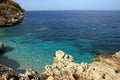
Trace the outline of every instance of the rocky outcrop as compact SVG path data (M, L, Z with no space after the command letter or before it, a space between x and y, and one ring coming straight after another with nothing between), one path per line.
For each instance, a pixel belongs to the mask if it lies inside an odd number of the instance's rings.
M46 71L40 75L36 72L30 69L26 70L27 71L23 74L19 74L15 73L15 71L10 68L7 67L3 65L0 65L0 80L120 80L120 52L118 52L113 55L100 55L93 59L93 62L90 64L82 62L81 64L76 63L73 61L73 57L64 53L64 52L59 50L58 52L57 50L54 56L54 63L45 67Z
M120 52L115 53L117 54L111 55L101 55L93 59L93 62L90 64L82 62L81 64L80 64L73 62L73 57L64 53L63 51L57 51L54 56L54 63L52 65L46 66L46 71L43 73L49 76L47 80L120 80Z
M11 68L9 68L1 64L0 65L0 80L13 80L11 79L16 80L18 80L18 76L16 72Z
M5 50L4 45L1 41L0 43L0 52L4 52Z
M49 77L48 76L44 74L42 75L40 75L36 72L30 69L27 69L25 73L23 74L19 73L19 74L15 72L12 68L7 67L4 65L0 64L0 80L45 80Z
M45 80L49 77L45 74L39 75L37 72L31 69L27 69L25 73L23 74L19 74L19 79L22 80Z
M10 26L20 23L23 19L23 15L25 12L19 5L19 4L11 0L0 0L0 26L4 26L2 27L6 26Z

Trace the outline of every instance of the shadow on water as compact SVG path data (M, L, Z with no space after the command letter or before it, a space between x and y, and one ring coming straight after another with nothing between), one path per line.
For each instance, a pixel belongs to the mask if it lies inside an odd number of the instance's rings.
M111 55L115 53L116 51L120 51L116 49L118 49L118 46L116 45L110 46L112 45L107 45L101 44L103 45L99 44L96 44L96 45L90 41L88 40L78 40L80 41L76 41L75 40L74 45L79 51L80 49L80 51L82 55L87 55L83 53L85 53L88 52L95 57L102 54L106 54ZM91 45L91 43L92 43L92 44ZM94 44L94 45L93 46L93 44Z
M15 48L9 46L5 46L5 51L1 52L0 53L0 57L3 56L4 56L4 54L9 52L15 49Z
M16 48L13 48L15 47L5 46L5 50L6 49L4 53L4 54L14 50Z
M0 53L0 64L6 65L7 66L13 69L17 72L18 72L22 73L26 71L24 70L17 69L20 67L20 64L16 61L12 59L11 59L7 56L5 56L5 53L7 53L15 49L15 48L9 46L5 46L6 50L4 52Z

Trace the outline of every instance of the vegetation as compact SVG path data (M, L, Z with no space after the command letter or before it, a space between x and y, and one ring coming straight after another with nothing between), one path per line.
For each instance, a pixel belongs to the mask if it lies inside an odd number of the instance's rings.
M14 6L9 4L3 3L4 4L0 4L0 10L5 10L9 9L17 11L18 11L20 10L16 7L14 7Z
M19 5L19 4L11 0L0 0L0 10L6 10L11 9L11 10L24 12L24 11Z

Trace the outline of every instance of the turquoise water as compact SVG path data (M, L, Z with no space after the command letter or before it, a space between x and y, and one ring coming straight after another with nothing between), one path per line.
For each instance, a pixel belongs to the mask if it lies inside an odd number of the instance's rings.
M52 64L53 60L53 56L56 50L62 50L66 53L71 55L74 57L74 61L79 63L83 61L86 62L91 62L93 57L98 54L102 52L103 53L113 53L120 50L120 26L119 28L120 22L120 11L29 11L25 16L25 18L22 23L13 27L1 28L0 29L0 41L2 41L6 46L7 50L4 54L0 56L0 63L4 64L15 69L15 70L19 72L23 72L26 68L31 68L41 73L44 71L45 64L46 65Z

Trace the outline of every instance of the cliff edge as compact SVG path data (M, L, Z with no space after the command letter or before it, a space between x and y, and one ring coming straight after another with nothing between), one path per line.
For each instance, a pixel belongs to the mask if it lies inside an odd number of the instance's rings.
M45 67L46 71L44 73L40 74L30 69L26 70L27 71L23 74L18 74L13 70L12 69L7 67L3 65L0 65L0 80L120 80L120 52L118 52L112 55L100 55L93 59L93 62L90 64L82 62L83 63L76 63L73 61L73 57L70 55L65 54L64 52L59 50L60 51L56 51L56 53L54 55L54 61L52 65L49 65Z
M7 26L11 26L16 24L21 23L21 22L23 19L23 15L25 12L20 6L19 4L11 0L0 0L0 26L4 26L2 27Z

